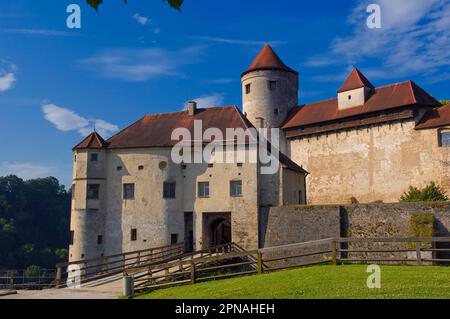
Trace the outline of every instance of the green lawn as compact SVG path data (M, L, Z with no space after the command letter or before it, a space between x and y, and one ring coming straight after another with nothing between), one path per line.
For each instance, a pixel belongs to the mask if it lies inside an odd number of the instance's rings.
M366 285L367 278L370 274L366 273L367 266L361 265L347 265L343 266L320 266L281 271L268 274L249 276L197 284L190 286L183 286L160 290L136 296L136 298L153 299L239 299L243 298L258 299L284 298L293 299L306 299L317 298L321 299L342 298L426 298L450 298L450 267L420 266L381 266L381 289L368 289Z

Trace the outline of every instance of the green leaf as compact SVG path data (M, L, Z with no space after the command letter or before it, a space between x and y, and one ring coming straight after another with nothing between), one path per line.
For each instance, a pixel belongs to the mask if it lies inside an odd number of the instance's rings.
M103 3L103 0L87 0L87 3L91 6L98 12L98 6Z
M168 2L172 8L176 9L176 10L180 11L182 5L184 1L185 0L168 0Z
M167 1L171 7L179 11L180 11L182 5L184 1L185 0L164 0L162 1ZM88 4L92 7L98 12L98 8L103 2L103 0L86 0ZM124 1L126 4L128 0L124 0Z

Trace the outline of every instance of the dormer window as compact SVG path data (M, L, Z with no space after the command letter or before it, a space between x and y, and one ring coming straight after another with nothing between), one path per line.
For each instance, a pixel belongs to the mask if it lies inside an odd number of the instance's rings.
M245 87L245 92L246 94L250 94L251 92L251 84L246 84Z

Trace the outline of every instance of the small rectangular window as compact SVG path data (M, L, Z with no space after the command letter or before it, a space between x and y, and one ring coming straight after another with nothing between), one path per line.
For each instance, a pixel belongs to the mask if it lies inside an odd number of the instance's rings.
M138 166L138 170L144 170L144 166L143 165L139 165L141 166Z
M124 168L121 166L117 166L116 169L118 171L120 171Z
M90 161L93 162L97 162L98 160L98 154L96 153L92 153L90 156Z
M202 198L206 198L209 197L209 182L199 182L198 185L198 197Z
M73 245L74 243L74 231L70 231L70 245Z
M166 198L175 198L176 196L176 183L170 182L165 182L163 186L163 197Z
M100 245L103 243L103 236L102 235L98 235L97 240L97 244Z
M352 96L350 95L348 95L348 100L351 100L352 98Z
M137 241L137 229L133 229L135 228L131 229L131 241Z
M440 141L439 145L442 147L450 147L450 130L439 131L440 137Z
M299 199L298 204L303 204L303 196L302 191L299 191L298 193Z
M129 183L123 185L123 199L134 199L135 193L135 184Z
M71 193L71 198L74 199L75 199L75 184L72 184Z
M177 244L178 242L178 234L171 234L171 245Z
M277 87L277 81L268 81L268 86L270 91L275 91Z
M231 181L230 184L230 195L233 197L238 197L242 196L242 181Z
M99 191L100 185L98 184L88 184L87 187L87 199L99 199Z
M251 92L251 84L246 84L245 87L245 92L246 94L250 94Z

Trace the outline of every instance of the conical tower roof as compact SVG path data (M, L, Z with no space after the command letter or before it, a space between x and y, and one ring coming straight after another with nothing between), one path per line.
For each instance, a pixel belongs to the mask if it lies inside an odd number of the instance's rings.
M251 72L261 70L280 70L293 73L298 74L298 72L290 68L286 65L284 63L274 51L270 45L266 44L255 59L250 66L242 75L243 76Z
M75 145L74 149L100 149L105 148L108 144L95 130L76 146Z

